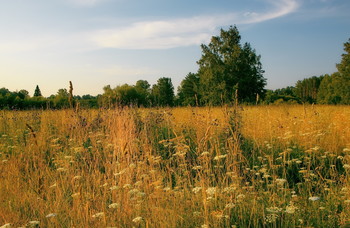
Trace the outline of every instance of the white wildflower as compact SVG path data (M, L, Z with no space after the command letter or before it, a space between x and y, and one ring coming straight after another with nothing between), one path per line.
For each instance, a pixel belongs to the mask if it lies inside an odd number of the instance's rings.
M111 191L116 190L120 189L119 188L118 186L114 186L110 187L110 189Z
M225 205L225 209L231 209L235 207L235 204L233 203L229 203Z
M276 181L277 185L282 186L288 181L285 179L276 179Z
M32 220L34 221L29 221L28 225L29 224L31 226L35 226L40 224L40 221Z
M269 207L271 208L266 208L266 211L270 213L278 213L282 211L282 208L274 207Z
M344 164L343 167L345 169L350 169L350 165L348 164Z
M192 189L192 192L196 194L202 190L202 187L196 187Z
M75 193L71 195L73 199L74 198L81 196L80 195L80 193Z
M92 218L101 218L105 216L104 212L101 212L97 213L93 215L92 214Z
M223 159L227 157L226 153L225 155L219 155L215 157L214 156L214 160L219 160Z
M311 201L316 201L320 200L320 197L315 196L307 198Z
M119 203L113 203L109 205L108 208L113 209L119 208L120 204L119 206Z
M51 213L47 215L46 214L46 218L49 218L57 216L57 214L55 213Z
M215 195L216 191L216 188L214 187L209 187L206 191L207 194L211 196Z
M142 221L143 218L139 216L137 217L132 220L134 223L138 223Z

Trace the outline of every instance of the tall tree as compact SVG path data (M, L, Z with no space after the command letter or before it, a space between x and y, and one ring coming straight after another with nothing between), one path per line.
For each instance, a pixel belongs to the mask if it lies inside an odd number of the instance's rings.
M350 38L348 42L344 43L344 49L345 53L342 55L342 59L340 63L336 65L338 70L338 71L330 76L326 76L322 81L317 99L318 103L329 104L350 104Z
M343 54L342 55L342 59L340 63L336 65L340 76L341 78L341 83L339 86L339 88L341 96L341 102L339 103L346 104L350 104L350 37L348 41L349 42L344 43L344 49L345 53Z
M139 80L136 82L135 89L139 96L139 105L145 106L149 106L150 104L150 95L151 91L150 87L151 87L147 80Z
M33 96L36 97L41 97L42 96L39 86L37 85L35 89L34 94Z
M181 83L181 84L178 89L178 103L181 105L189 105L194 106L199 104L200 95L199 94L199 78L198 74L190 73L189 73Z
M243 45L240 44L241 37L236 26L231 27L226 31L221 28L220 36L213 36L209 45L201 44L202 52L201 59L197 62L199 65L199 70L198 72L200 80L202 100L206 103L216 105L232 101L236 90L238 90L238 96L241 101L251 102L255 101L257 94L262 95L264 92L264 87L266 84L266 80L263 76L264 72L260 60L260 56L256 54L254 48L253 50L248 42Z
M153 85L151 93L153 102L154 105L159 106L172 106L174 103L174 96L175 98L174 92L174 88L172 83L171 78L163 77L159 79L158 78L157 84Z
M312 103L316 103L317 98L320 85L322 81L324 76L316 77L318 76L314 76L310 78L306 78L302 80L297 81L295 88L295 92L298 98L303 102Z

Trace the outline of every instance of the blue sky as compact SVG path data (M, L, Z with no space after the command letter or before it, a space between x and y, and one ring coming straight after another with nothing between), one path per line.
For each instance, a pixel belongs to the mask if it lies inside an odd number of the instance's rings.
M231 25L237 25L242 37L242 42L249 42L260 56L267 80L267 88L274 89L292 85L298 80L312 76L336 72L335 64L340 62L344 44L350 37L350 1L345 0L185 0L7 0L0 0L0 87L6 87L12 91L26 89L32 95L37 83L45 97L54 94L61 88L67 88L69 80L73 81L75 95L89 94L96 95L103 92L102 87L108 84L114 86L126 83L133 84L140 79L144 79L153 84L161 77L171 77L176 88L188 72L196 72L198 68L196 63L201 55L200 44L209 42L212 35L218 35L220 28L227 28Z

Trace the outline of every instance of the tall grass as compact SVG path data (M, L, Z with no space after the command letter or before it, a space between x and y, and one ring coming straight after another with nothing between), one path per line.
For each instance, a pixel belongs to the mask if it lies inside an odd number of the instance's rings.
M350 225L350 108L345 106L245 106L238 108L208 108L142 109L35 111L1 111L0 116L0 225L54 227L337 227Z

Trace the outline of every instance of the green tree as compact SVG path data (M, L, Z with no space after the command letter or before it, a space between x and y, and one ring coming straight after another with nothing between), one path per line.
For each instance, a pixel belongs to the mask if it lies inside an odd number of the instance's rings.
M110 85L106 85L108 86L104 86L103 89L104 92L100 98L99 96L99 105L103 107L107 107L110 108L115 106L116 105L117 97L115 92L116 91L112 89Z
M344 43L344 49L345 53L343 54L342 55L342 59L340 63L336 65L339 73L340 79L340 84L338 87L341 98L341 99L340 103L345 104L350 104L350 37L348 41L349 42Z
M68 89L59 89L56 95L53 100L53 103L56 108L66 108L70 107L69 100L69 94L67 90Z
M350 38L349 41L344 44L344 50L346 52L342 55L342 59L340 63L336 65L338 70L339 71L329 76L328 74L322 81L317 98L317 101L322 104L350 104Z
M151 92L153 103L154 105L159 106L172 106L174 103L174 99L175 97L174 92L174 88L172 83L171 78L163 77L159 79L158 78L157 84L153 85Z
M298 98L303 102L312 103L316 103L317 98L320 85L323 79L323 76L317 77L318 76L313 76L313 77L302 79L304 80L299 80L296 84L295 89L295 93Z
M42 95L42 94L38 85L37 85L35 89L34 94L33 96L36 97L41 97Z
M125 85L118 86L114 89L117 98L117 102L118 104L123 106L128 105L138 105L139 101L139 95L136 90L134 86L131 86L127 84L123 84Z
M199 93L199 86L200 86L199 82L199 78L198 74L190 73L189 73L181 83L181 84L178 89L178 103L181 105L187 105L194 106L199 105L200 96Z
M138 100L138 105L141 105L146 107L150 105L150 101L151 87L147 80L139 80L136 82L135 89L137 92L139 97Z
M203 102L215 105L231 102L233 98L236 90L237 90L240 101L251 102L255 101L257 94L261 95L265 92L264 87L266 84L266 80L263 75L262 65L260 61L260 56L256 54L254 48L253 50L248 42L243 45L240 44L241 37L236 26L231 27L226 31L221 28L220 36L213 36L209 45L201 44L202 52L201 59L197 62L199 65L200 90Z

